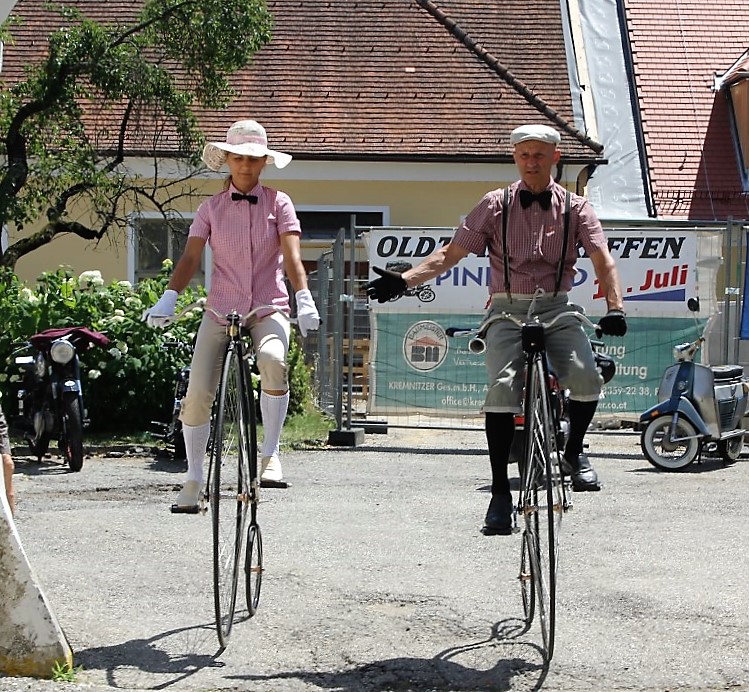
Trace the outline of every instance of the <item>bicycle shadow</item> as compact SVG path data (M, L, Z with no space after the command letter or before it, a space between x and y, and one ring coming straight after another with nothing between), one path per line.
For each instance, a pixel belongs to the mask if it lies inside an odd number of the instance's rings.
M513 689L512 680L519 676L537 676L529 689L535 692L542 689L548 673L548 665L539 646L519 639L528 631L525 622L517 619L509 619L495 624L486 639L449 648L430 658L399 657L370 662L349 670L329 672L291 671L268 675L227 675L226 680L252 682L282 680L297 680L322 689L329 689L338 692L389 692L400 689L447 689L457 692L464 691ZM466 654L483 649L500 649L508 646L529 648L538 658L538 663L516 656L498 659L490 668L481 669L452 660Z
M538 644L521 639L529 630L523 620L512 618L494 623L488 638L444 649L431 658L398 657L371 662L345 671L289 671L263 675L256 674L224 676L224 680L238 682L296 680L324 689L340 692L388 692L394 689L450 689L456 692L486 689L511 689L513 678L524 676L534 692L541 690L548 674L549 667ZM109 646L94 647L75 652L74 663L85 671L103 670L108 687L116 689L165 689L181 683L207 668L220 668L227 665L218 659L224 651L224 647L215 648L215 626L211 623L173 629L146 639L135 639ZM529 651L529 656L516 655L498 659L490 668L482 669L453 660L481 650L500 652L503 647L520 647ZM164 677L160 682L153 678Z
M164 689L181 682L209 667L224 667L226 663L216 660L225 651L224 646L215 650L216 634L215 627L212 623L172 629L147 639L134 639L110 646L94 647L74 652L74 665L83 667L84 671L100 670L104 672L108 686L121 689L133 689L133 677L138 677L138 670L149 677L138 681L137 689ZM176 640L176 645L171 642L170 648L180 649L176 654L157 644L165 640ZM152 676L166 676L163 682L155 683ZM209 652L213 648L215 653L199 653L200 649Z

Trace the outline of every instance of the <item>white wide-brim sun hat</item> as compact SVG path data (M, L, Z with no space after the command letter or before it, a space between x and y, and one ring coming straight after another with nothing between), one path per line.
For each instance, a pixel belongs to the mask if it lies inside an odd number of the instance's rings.
M264 127L253 120L236 121L228 130L225 142L211 142L205 145L202 155L202 160L211 170L218 171L225 164L227 152L244 156L259 157L267 157L267 162L273 164L280 169L288 165L292 159L291 155L268 148L267 137Z

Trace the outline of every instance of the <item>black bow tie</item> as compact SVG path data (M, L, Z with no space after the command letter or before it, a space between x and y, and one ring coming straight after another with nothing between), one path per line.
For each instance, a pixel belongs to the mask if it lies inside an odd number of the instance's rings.
M523 209L528 208L536 200L544 210L548 210L551 205L552 194L551 190L545 190L537 194L535 194L530 191L522 188L519 192L519 197L521 205Z
M255 195L243 194L237 192L233 192L231 197L233 201L240 201L245 200L252 204L257 204L259 198Z

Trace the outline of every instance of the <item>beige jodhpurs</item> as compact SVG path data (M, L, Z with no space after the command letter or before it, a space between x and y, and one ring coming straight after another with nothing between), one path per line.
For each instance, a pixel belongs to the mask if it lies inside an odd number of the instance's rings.
M200 326L192 359L188 389L181 406L180 419L185 425L197 426L209 423L212 407L221 373L224 350L227 338L224 325L218 324L206 311ZM288 375L287 358L290 334L290 322L276 312L268 316L251 323L249 327L256 353L256 361L261 380L261 389L266 390L288 391Z

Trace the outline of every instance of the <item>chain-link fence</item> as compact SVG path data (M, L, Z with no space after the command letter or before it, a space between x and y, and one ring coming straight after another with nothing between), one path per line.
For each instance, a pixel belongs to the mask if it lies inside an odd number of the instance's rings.
M319 406L334 417L339 431L359 427L374 429L381 426L462 429L483 427L481 409L484 368L418 370L405 354L408 331L415 322L427 320L445 326L481 318L481 311L463 315L451 309L422 312L429 306L419 305L420 312L378 316L378 305L369 306L364 288L369 272L368 234L382 229L352 227L341 230L329 249L322 254L309 281L322 315L318 343L308 342L308 357L314 364ZM635 301L627 302L630 330L626 339L608 339L602 350L617 362L617 377L605 388L596 423L610 428L631 424L653 403L663 369L671 362L673 344L692 339L705 327L707 338L701 359L715 366L730 363L749 364L749 342L739 339L744 287L747 224L730 222L725 224L657 224L622 226L605 228L610 242L621 243L614 253L624 276L661 252L665 255L669 242L658 244L656 238L684 240L693 251L668 265L668 271L647 270L641 286L624 286L625 298L641 289L642 300L654 299L642 317ZM654 305L665 296L674 296L679 290L680 299L671 301L670 311L659 314ZM698 296L701 308L697 316L686 310L686 299ZM425 229L386 229L395 239ZM442 394L431 401L413 394L425 388ZM439 237L450 236L453 229L440 229ZM470 396L454 397L457 392L473 392ZM459 399L467 406L450 405ZM454 354L461 351L451 344Z

